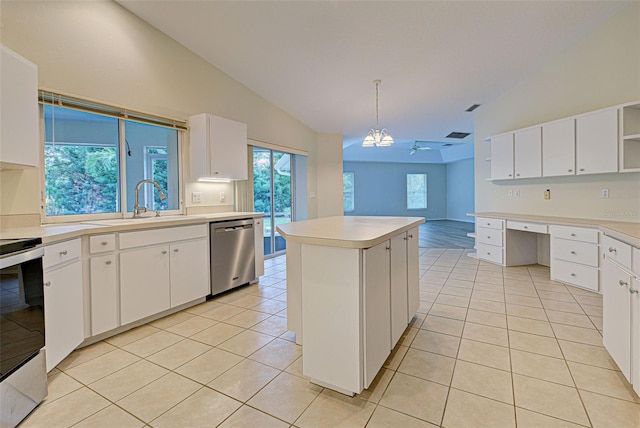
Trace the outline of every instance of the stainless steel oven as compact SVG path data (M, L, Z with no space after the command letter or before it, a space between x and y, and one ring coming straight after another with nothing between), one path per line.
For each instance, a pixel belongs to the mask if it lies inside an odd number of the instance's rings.
M41 239L0 240L0 428L15 427L47 396L47 381L44 346L45 341L43 274L43 261L44 250L41 245Z

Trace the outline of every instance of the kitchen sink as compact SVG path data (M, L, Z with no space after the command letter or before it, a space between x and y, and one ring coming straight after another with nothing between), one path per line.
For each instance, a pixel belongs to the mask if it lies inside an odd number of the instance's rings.
M106 226L119 226L126 225L145 224L157 222L174 221L180 221L196 219L201 217L197 216L177 215L172 216L148 217L117 219L98 220L86 221L82 223L89 224L99 225Z

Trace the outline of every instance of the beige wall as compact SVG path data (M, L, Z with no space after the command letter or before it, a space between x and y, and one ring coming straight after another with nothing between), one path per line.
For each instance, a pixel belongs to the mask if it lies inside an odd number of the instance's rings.
M112 1L87 2L67 1L2 1L2 22L0 42L38 65L40 87L102 102L174 118L185 119L190 115L207 112L247 123L249 138L309 153L308 185L310 191L316 192L316 132L267 101ZM0 214L39 214L39 170L0 172L2 187ZM226 203L232 202L232 191L215 184L186 182L185 203L189 207L191 191L202 191L204 204L219 205L217 194L225 189L228 196ZM309 215L312 219L317 213L315 200L309 207Z
M343 155L342 136L335 134L319 134L317 138L317 164L316 166L318 179L317 186L317 217L339 216L343 215L343 179L342 175L343 169Z
M493 101L481 107L475 116L475 143L476 211L494 211L640 222L640 173L610 174L491 182L485 181L490 175L490 163L484 160L490 156L490 145L483 141L486 137L508 131L640 99L640 3L634 3L597 30L547 64L543 65ZM521 190L521 197L507 197L508 189ZM600 197L602 188L609 188L610 196L607 200ZM551 200L543 200L544 189L551 189Z

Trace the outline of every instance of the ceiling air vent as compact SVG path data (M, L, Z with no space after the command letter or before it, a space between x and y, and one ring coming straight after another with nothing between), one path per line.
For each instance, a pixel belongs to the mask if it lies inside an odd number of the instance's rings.
M448 138L462 139L470 135L470 133L460 132L452 132L445 137Z
M480 104L473 104L473 105L469 107L469 108L464 111L468 112L472 112L480 106Z

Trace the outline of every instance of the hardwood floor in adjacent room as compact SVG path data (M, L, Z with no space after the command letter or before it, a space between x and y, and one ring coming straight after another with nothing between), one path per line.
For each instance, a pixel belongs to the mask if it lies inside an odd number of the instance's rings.
M430 247L434 248L473 248L475 243L473 238L468 237L466 233L474 232L475 228L474 223L449 220L429 220L419 226L419 247L424 248Z

